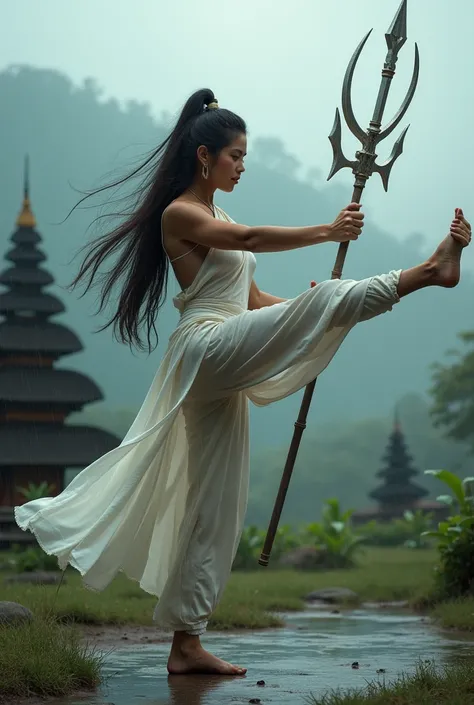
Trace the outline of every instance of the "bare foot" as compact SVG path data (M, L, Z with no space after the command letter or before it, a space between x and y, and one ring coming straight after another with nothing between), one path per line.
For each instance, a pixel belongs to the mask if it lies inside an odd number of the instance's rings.
M204 674L225 675L230 676L245 675L248 669L239 667L223 661L204 649L200 644L187 649L184 645L179 646L173 644L167 667L169 674L176 675L194 674L199 673Z
M456 240L449 234L440 244L435 252L430 259L429 262L432 267L432 284L447 288L453 288L459 283L460 277L460 264L461 256L464 245L460 242Z
M440 244L428 263L430 268L431 280L432 284L448 288L454 287L459 283L460 277L460 263L462 251L471 241L471 225L465 218L461 208L455 208L455 216L451 224L450 233Z

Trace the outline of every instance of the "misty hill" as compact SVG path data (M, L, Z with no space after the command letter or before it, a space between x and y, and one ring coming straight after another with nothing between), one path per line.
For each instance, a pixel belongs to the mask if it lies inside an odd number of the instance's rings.
M32 203L48 257L46 266L56 278L56 294L63 298L68 308L62 319L80 335L86 351L63 362L92 376L105 392L107 407L136 411L148 388L178 314L168 302L158 323L162 343L152 355L134 353L114 342L109 331L94 335L93 331L104 319L92 318L94 294L82 299L57 287L68 284L76 271L79 260L70 262L88 236L86 231L97 213L96 208L76 211L65 223L61 223L80 195L72 189L90 189L122 174L161 140L171 124L167 115L155 120L147 105L103 100L93 80L79 87L58 72L19 66L0 73L0 155L0 258L5 251L21 201L23 154L30 154ZM425 394L430 382L430 363L443 358L459 330L472 328L473 277L469 274L455 291L426 290L409 297L388 314L359 326L351 333L327 371L320 377L309 419L308 430L323 424L337 430L347 421L391 414L395 402L407 393ZM234 195L219 197L218 202L235 220L251 224L303 225L331 221L351 197L335 180L327 184L318 174L327 173L329 165L318 164L305 180L295 177L297 164L281 143L261 137L249 156L246 174ZM373 225L367 210L364 237L350 247L343 276L357 278L418 264L429 252L421 234L407 233L403 241L391 234L389 222L384 232ZM261 289L289 298L308 286L311 279L327 279L334 263L336 244L285 253L259 255L256 278ZM253 410L252 437L256 450L288 443L301 398L300 394L266 409ZM375 177L367 188L382 188ZM305 453L311 445L304 440Z

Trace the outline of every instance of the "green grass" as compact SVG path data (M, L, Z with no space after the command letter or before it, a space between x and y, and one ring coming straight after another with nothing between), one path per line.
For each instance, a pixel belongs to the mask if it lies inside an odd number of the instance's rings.
M269 613L303 609L305 595L316 589L333 586L350 588L358 594L361 600L416 600L417 596L429 590L436 554L431 551L403 549L367 549L361 559L359 567L353 569L310 573L260 568L254 572L233 573L221 602L210 623L210 629L230 629L274 627L281 625L281 620ZM76 571L68 570L66 574L67 583L62 584L58 592L56 586L37 586L0 584L0 600L12 600L29 607L34 613L43 616L50 613L57 618L88 624L136 624L151 625L156 598L145 593L133 582L120 574L103 593L90 592L82 586L80 576Z
M474 598L466 598L458 600L440 603L433 608L431 615L440 626L447 629L453 629L466 632L474 632Z
M57 586L10 585L2 582L0 572L0 599L19 602L32 610L37 619L30 625L0 629L0 703L9 702L13 698L33 696L64 696L70 693L95 688L100 680L101 658L82 643L79 629L63 625L69 623L105 625L151 625L156 598L145 593L133 582L120 574L102 594L89 591L82 586L80 575L72 569L66 572L66 582L58 590ZM327 587L346 587L352 589L362 601L384 601L407 600L413 605L422 604L422 596L431 593L436 551L395 548L370 548L361 556L359 566L351 570L328 571L311 573L261 568L249 573L233 573L219 607L211 619L210 628L219 630L268 628L282 626L282 621L272 613L298 610L304 607L304 596L314 590ZM402 678L394 684L368 686L366 691L344 695L335 693L311 701L312 705L449 705L466 705L474 702L474 666L452 666L447 670L435 671L432 667L420 666L415 676ZM433 614L440 626L474 631L474 599L436 605Z
M25 623L14 627L0 626L0 703L11 703L12 699L38 697L42 698L68 695L80 691L93 690L101 681L101 669L103 657L82 642L81 636L77 628L61 626L49 619L35 619L30 623Z
M358 567L352 569L316 572L279 571L262 568L254 572L233 574L223 599L234 600L244 598L265 605L267 609L284 610L299 609L302 605L302 598L310 592L317 589L336 586L349 588L359 595L360 601L384 601L413 600L431 589L433 571L436 561L436 552L429 550L415 550L400 548L370 548L361 555Z
M419 664L414 675L404 675L395 681L383 683L374 682L362 690L343 693L333 692L321 697L315 697L307 700L308 705L472 705L474 701L474 665L470 662L456 664L437 669L434 664Z

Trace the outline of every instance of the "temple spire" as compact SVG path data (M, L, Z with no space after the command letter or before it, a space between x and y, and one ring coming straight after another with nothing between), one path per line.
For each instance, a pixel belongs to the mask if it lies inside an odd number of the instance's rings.
M396 405L394 411L394 431L402 432L401 431L400 417L398 405Z
M16 222L18 227L33 228L36 226L36 220L31 209L29 194L29 158L27 154L25 157L24 176L24 196L21 210Z

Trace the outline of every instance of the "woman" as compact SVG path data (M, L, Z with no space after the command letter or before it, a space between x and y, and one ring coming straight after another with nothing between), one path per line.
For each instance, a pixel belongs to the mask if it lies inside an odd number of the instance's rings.
M35 500L15 509L18 525L31 530L46 551L58 557L60 568L70 564L81 572L86 587L102 591L121 570L159 600L153 616L158 626L174 632L168 667L169 673L209 672L229 675L244 674L247 670L224 662L203 649L200 639L225 587L239 542L246 509L249 465L248 432L248 400L262 406L283 398L302 388L325 369L350 329L357 323L390 310L402 297L427 286L455 287L459 279L461 250L471 240L471 227L458 208L449 233L429 260L407 271L395 271L361 281L325 281L287 301L260 291L253 278L256 252L282 251L328 242L356 240L363 230L363 216L358 205L350 204L331 224L305 227L248 227L234 223L212 200L217 189L231 193L243 174L246 151L246 125L235 113L219 108L211 90L200 90L189 98L172 133L144 165L154 168L144 187L142 201L124 223L92 245L73 284L87 278L87 290L96 280L98 269L109 255L119 255L103 281L99 308L103 308L115 283L124 280L114 315L107 325L113 325L121 341L143 347L140 329L145 328L149 350L170 264L182 291L173 301L182 315L143 405L121 445L82 471L58 497Z

